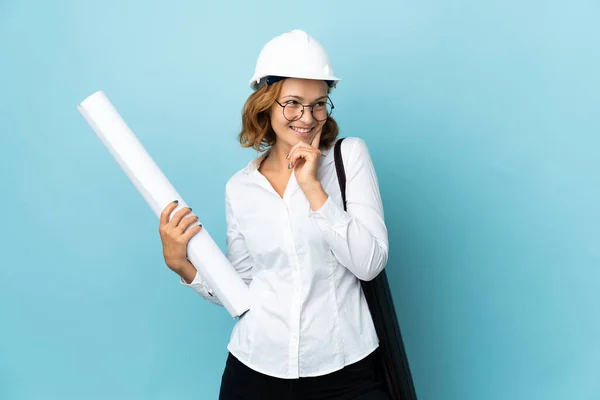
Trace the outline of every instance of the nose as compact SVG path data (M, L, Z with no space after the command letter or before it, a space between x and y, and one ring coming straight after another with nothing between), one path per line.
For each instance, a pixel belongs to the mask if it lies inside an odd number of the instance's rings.
M305 105L303 114L300 119L301 122L307 125L311 125L313 122L312 107L308 106L306 106Z

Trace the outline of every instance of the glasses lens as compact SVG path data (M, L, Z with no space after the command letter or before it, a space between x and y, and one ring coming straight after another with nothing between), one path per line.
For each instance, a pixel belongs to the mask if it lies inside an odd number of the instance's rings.
M284 115L285 118L291 121L293 121L299 119L302 115L302 111L303 107L301 104L297 103L287 103L283 109Z
M326 120L331 114L333 108L331 102L322 101L314 104L311 108L312 115L314 119L321 122ZM301 118L303 114L304 108L302 104L294 102L286 103L283 108L284 117L289 121L293 121L297 120Z
M313 115L314 119L318 121L323 121L327 119L331 114L332 110L332 105L328 102L318 102L312 107Z

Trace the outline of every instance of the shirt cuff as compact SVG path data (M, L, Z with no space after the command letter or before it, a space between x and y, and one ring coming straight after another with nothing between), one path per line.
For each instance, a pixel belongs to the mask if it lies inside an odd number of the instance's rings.
M347 225L351 220L350 215L334 202L329 195L327 199L319 210L310 212L309 216L316 224L320 231L325 231Z
M207 294L211 297L215 296L214 295L212 291L206 286L206 283L202 278L198 271L196 271L196 274L193 281L192 282L188 284L184 279L180 277L180 283L184 286L190 287L200 294Z

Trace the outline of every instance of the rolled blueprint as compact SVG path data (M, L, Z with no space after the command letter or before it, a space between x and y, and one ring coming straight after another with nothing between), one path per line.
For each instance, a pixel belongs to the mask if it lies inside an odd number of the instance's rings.
M77 108L149 205L157 217L168 204L177 199L179 203L175 211L188 206L151 157L102 91L98 91L80 103ZM229 261L211 237L204 226L188 243L187 251L189 260L193 264L223 305L234 318L241 315L250 308L250 291Z

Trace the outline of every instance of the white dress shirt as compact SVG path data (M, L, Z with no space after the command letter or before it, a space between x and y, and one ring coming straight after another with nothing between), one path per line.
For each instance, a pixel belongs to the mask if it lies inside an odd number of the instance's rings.
M348 137L342 143L342 154L347 178L346 191L348 212L344 210L335 168L333 147L322 150L317 176L329 198L319 210L313 211L292 173L282 199L258 168L266 153L253 160L227 182L225 193L227 232L227 258L249 287L253 299L250 310L237 319L227 349L243 363L261 373L280 378L295 378L321 375L333 372L362 359L378 347L378 339L359 279L372 280L384 268L388 257L388 239L378 181L367 146L361 138ZM221 304L198 273L188 286L214 304Z

